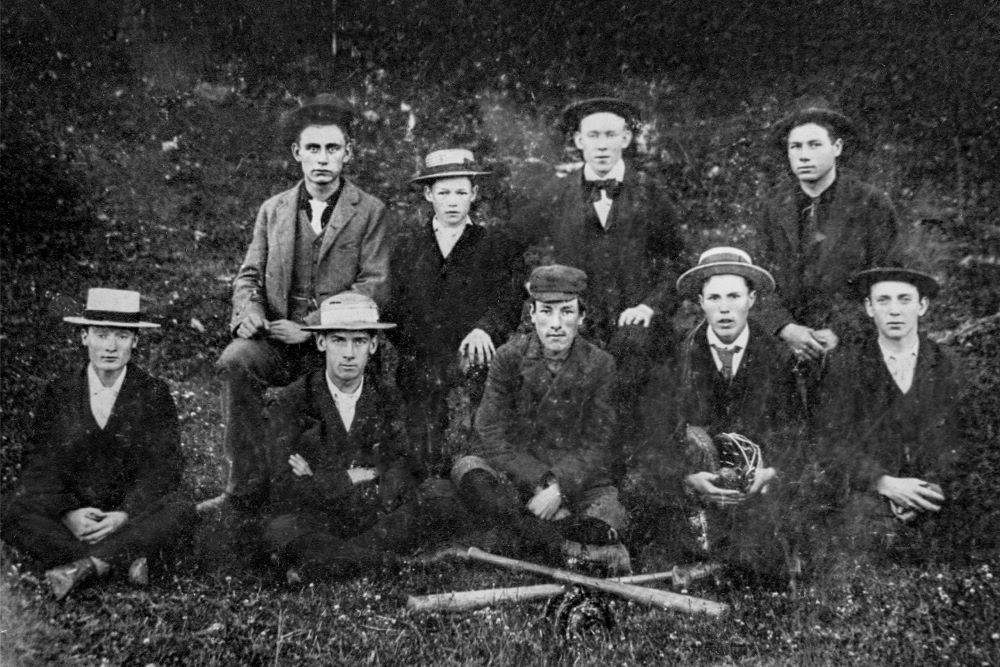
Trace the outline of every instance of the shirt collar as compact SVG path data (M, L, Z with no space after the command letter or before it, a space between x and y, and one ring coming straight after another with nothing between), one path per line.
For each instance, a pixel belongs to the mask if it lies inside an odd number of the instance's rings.
M585 181L614 179L620 182L624 179L625 171L625 161L620 159L612 169L603 177L598 176L589 164L585 164L583 171L583 177Z
M341 175L337 189L325 200L317 200L312 197L308 191L304 182L301 183L299 187L297 208L311 213L311 208L310 201L324 201L327 203L336 202L339 195L343 189L344 185L344 180Z
M746 349L749 337L750 329L749 325L745 326L743 330L732 343L725 343L719 338L710 325L706 325L708 343L711 345L721 347L725 349L729 349L735 346L739 346L741 351Z
M90 395L93 395L107 392L116 394L119 393L125 378L127 371L127 365L125 366L113 385L109 387L105 387L99 378L93 365L89 363L87 367L88 386Z
M884 359L895 358L895 359L914 358L918 357L919 347L919 337L917 337L913 345L910 349L897 353L888 349L881 337L878 340L879 347Z
M472 224L470 217L467 215L461 224L453 228L446 226L438 220L435 215L432 221L432 228L435 233L445 232L449 232L457 234L464 230L465 227Z
M328 374L324 371L323 375L326 380L328 388L335 403L339 401L345 401L349 403L355 403L359 400L364 384L364 376L354 392L348 393L341 391L331 380Z

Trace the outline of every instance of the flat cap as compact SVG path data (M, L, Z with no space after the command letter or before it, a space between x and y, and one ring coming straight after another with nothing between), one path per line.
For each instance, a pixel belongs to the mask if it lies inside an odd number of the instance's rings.
M564 265L554 264L537 267L533 270L528 280L528 290L532 298L538 301L546 302L567 301L579 297L587 288L587 275L583 270Z

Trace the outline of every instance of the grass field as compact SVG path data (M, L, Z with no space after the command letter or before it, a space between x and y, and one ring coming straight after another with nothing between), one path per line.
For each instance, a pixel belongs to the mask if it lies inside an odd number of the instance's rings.
M672 665L1000 665L1000 562L997 558L1000 397L998 295L1000 232L994 220L1000 196L990 175L999 152L995 73L980 73L942 40L958 34L975 45L993 24L970 19L973 3L958 3L953 18L901 38L896 52L883 45L870 64L852 50L846 31L828 36L842 57L803 76L797 64L764 69L761 43L753 47L754 69L742 71L738 55L713 52L704 42L666 65L651 63L659 33L603 46L606 66L615 65L614 48L633 68L618 68L613 91L636 99L650 112L636 160L670 185L684 214L683 230L692 254L719 242L743 244L751 238L757 195L784 171L783 159L768 152L767 129L788 105L811 92L868 120L869 140L851 158L853 168L891 193L913 245L945 280L945 296L933 309L926 324L967 367L964 399L969 447L963 501L969 521L957 539L962 557L911 566L841 561L833 572L816 573L794 597L725 580L699 581L689 592L733 605L721 620L613 603L617 625L604 635L567 643L554 633L540 603L522 604L455 615L406 613L406 595L539 581L466 563L388 568L364 578L288 590L250 551L251 542L230 515L208 517L198 531L195 548L173 574L142 591L116 581L53 603L34 572L5 547L0 578L0 662L4 665ZM0 491L14 491L33 404L45 383L82 358L75 332L59 318L78 311L87 286L139 288L164 330L143 336L138 362L169 382L181 415L187 491L198 500L218 493L223 481L219 387L212 365L226 342L230 289L260 201L295 182L295 165L274 131L275 120L304 92L331 87L347 92L366 114L351 177L389 203L393 226L414 224L422 204L405 182L429 148L466 144L493 165L499 177L485 186L479 216L502 223L513 201L567 157L550 127L556 109L587 83L584 68L571 57L545 50L545 62L529 60L539 34L522 41L471 32L476 17L456 17L469 42L508 39L508 49L452 67L427 57L429 47L403 39L416 29L400 3L386 1L380 26L350 22L336 74L315 55L267 51L234 55L213 43L207 6L200 3L201 31L167 23L186 3L131 3L147 12L133 17L118 3L23 3L3 16L2 265ZM934 73L918 46L947 51L950 76ZM685 25L668 26L674 38L707 15L692 3L676 3L691 10ZM513 30L518 3L492 4ZM641 561L646 571L670 566L650 550ZM729 25L749 54L751 26ZM845 20L849 3L836 4L823 21ZM962 101L930 99L957 91ZM864 16L853 16L852 30L864 28Z

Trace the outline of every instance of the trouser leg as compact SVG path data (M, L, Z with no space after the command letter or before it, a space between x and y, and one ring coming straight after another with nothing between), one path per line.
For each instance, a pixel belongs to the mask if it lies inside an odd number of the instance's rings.
M58 518L51 517L32 504L30 500L22 497L13 499L5 510L2 525L2 536L4 541L32 556L44 568L71 562L88 556L88 546L74 537Z
M267 340L237 338L230 342L218 360L217 367L223 379L222 411L225 424L225 450L230 466L226 490L237 505L252 508L257 506L266 498L268 479L263 415L265 390L270 386L280 386L290 383L303 369L302 359L308 352L309 342L294 347Z

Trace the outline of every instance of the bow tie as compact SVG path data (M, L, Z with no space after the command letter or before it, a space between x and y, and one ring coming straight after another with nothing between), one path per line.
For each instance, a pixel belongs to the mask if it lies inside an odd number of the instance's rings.
M622 186L621 182L615 179L602 179L598 180L584 180L584 191L590 201L595 202L601 199L600 191L604 190L608 198L614 199L620 194Z

